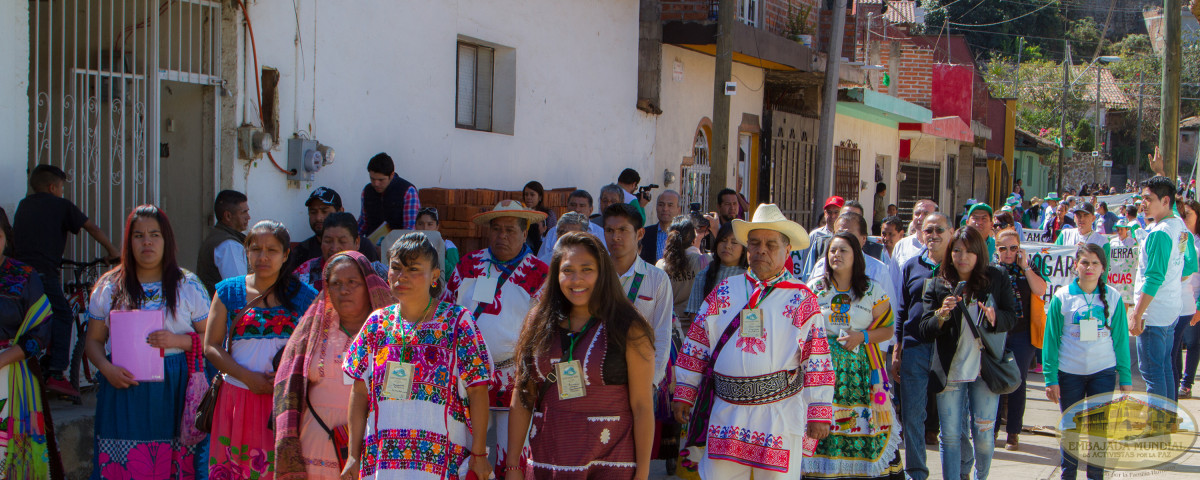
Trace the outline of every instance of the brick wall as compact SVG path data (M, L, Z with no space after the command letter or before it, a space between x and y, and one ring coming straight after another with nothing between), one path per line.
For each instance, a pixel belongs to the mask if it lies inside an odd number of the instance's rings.
M714 0L662 0L662 19L665 21L705 21L709 19L711 6Z
M778 35L785 35L789 16L789 5L793 15L797 14L801 6L806 5L810 7L808 22L814 35L816 31L816 22L819 10L818 0L763 0L760 5L762 22L759 27Z
M453 241L463 255L486 246L485 232L470 220L476 215L491 210L499 201L507 199L523 201L522 191L506 191L486 189L459 189L425 188L419 191L419 196L422 207L434 207L438 209L440 221L440 232L442 236ZM568 187L547 190L543 204L555 213L557 218L567 211L568 195L577 188Z
M896 52L900 57L898 72L890 81L897 86L897 97L909 102L930 108L932 96L931 89L932 81L933 53L932 49L920 47L909 42L901 41L900 50ZM880 65L889 65L893 53L891 48L892 42L888 41L879 43L880 51Z

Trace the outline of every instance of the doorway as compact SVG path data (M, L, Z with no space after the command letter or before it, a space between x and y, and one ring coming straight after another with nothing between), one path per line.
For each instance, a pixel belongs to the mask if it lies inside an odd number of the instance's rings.
M215 87L171 81L163 81L160 100L160 174L159 182L162 186L159 205L170 216L178 249L177 257L181 267L194 271L200 244L206 235L210 223L207 213L211 209L214 198L215 144L213 97L217 92Z

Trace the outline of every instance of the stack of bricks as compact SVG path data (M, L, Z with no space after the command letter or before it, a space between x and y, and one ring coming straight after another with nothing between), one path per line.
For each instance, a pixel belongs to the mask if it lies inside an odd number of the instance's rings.
M455 243L461 255L487 247L486 230L474 224L471 219L476 215L492 210L499 201L509 199L523 202L523 191L507 191L487 189L460 189L424 188L419 191L421 207L436 207L439 213L441 235ZM569 187L547 190L543 204L555 213L556 218L566 212L568 196L575 188Z

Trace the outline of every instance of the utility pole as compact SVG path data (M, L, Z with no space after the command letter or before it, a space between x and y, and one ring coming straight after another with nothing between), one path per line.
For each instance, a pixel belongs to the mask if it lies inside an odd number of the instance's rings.
M731 99L725 92L725 86L732 78L733 37L732 33L736 12L736 0L720 0L718 6L713 108L712 139L710 161L709 202L710 208L715 209L719 202L718 193L727 186L727 175L729 151L729 134Z
M819 127L816 171L815 194L813 212L821 212L825 199L832 195L834 163L833 147L836 118L836 108L840 73L839 69L846 18L846 1L834 0L833 23L830 32ZM815 213L814 217L820 218L819 213Z
M1095 68L1096 82L1096 99L1095 103L1096 115L1096 120L1093 131L1094 135L1094 151L1101 152L1100 142L1101 134L1100 136L1102 117L1101 88L1101 71L1098 59L1094 61L1096 69Z
M1070 87L1069 78L1071 62L1071 57L1070 44L1068 40L1064 40L1063 74L1063 89L1061 101L1060 140L1059 158L1057 170L1057 192L1063 192L1064 183L1063 179L1065 158L1066 130L1067 99Z
M1181 0L1164 0L1164 13L1165 17L1164 30L1164 62L1161 81L1162 87L1159 148L1162 156L1165 175L1174 182L1177 177L1180 98L1181 42Z
M1143 110L1143 91L1144 85L1142 77L1144 73L1138 72L1138 109L1136 135L1135 148L1135 155L1133 163L1134 174L1132 180L1136 182L1140 181L1140 168L1141 154L1142 132Z

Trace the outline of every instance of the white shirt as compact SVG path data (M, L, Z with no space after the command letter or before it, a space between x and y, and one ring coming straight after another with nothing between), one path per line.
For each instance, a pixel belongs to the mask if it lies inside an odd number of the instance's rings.
M549 230L537 253L537 258L541 260L549 266L552 258L554 248L557 244L558 234L556 225ZM605 239L603 229L601 226L589 221L587 224L589 228L588 232L598 237L604 245ZM554 242L547 241L554 238Z
M246 254L243 244L233 240L226 240L217 246L214 250L214 262L221 276L222 280L248 274L248 266Z
M1077 228L1067 228L1060 231L1061 245L1076 246L1088 243L1104 246L1109 241L1108 237L1094 230L1084 236Z
M908 259L918 255L925 247L921 242L918 234L913 234L905 237L898 241L892 251L891 256L895 264L902 266Z
M644 276L633 303L635 307L647 321L653 330L655 338L655 356L653 384L657 387L665 377L666 367L669 359L672 340L673 316L674 299L669 278L666 272L646 262L638 257L628 271L624 272L620 277L623 291L628 294L633 285L635 276L639 274Z

